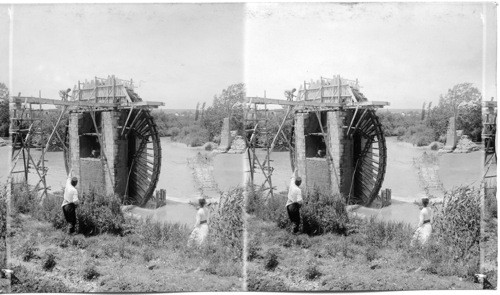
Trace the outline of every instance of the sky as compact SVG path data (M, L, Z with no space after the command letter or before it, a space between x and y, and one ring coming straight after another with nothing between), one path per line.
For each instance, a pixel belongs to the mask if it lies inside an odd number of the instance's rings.
M13 23L13 80L11 93L37 96L40 90L43 97L59 99L58 90L72 88L79 81L112 75L125 80L134 79L137 93L145 100L165 102L165 109L195 109L197 101L211 103L214 96L231 84L243 82L243 5L239 4L150 4L146 5L130 4L99 5L91 4L15 5ZM8 80L4 73L0 72L0 81ZM3 45L0 49L0 56L6 56Z
M12 93L37 96L40 90L43 97L59 99L58 90L74 87L77 81L110 75L135 80L136 90L145 101L163 101L168 109L194 109L198 101L210 105L214 96L231 84L245 82L248 96L261 96L266 92L267 97L282 99L284 90L299 87L304 81L337 75L350 79L358 79L363 93L371 100L391 102L391 108L421 108L423 101L437 104L439 96L458 83L471 82L483 92L487 98L496 97L496 12L493 4L469 3L368 3L361 4L316 3L252 3L244 4L83 4L14 5L13 19L9 19L7 11L9 5L0 5L0 35L6 40L12 25ZM9 83L9 42L0 42L0 82Z
M483 5L479 3L466 4L454 3L376 3L354 4L317 3L313 4L289 3L270 4L254 3L246 6L245 45L245 74L248 96L262 96L265 90L268 98L284 98L284 90L300 87L303 82L336 75L349 79L358 79L363 93L370 100L391 102L391 108L421 108L424 102L437 104L440 94L444 94L455 85L464 82L471 82L482 91L484 80L486 97L496 96L496 19L494 4ZM486 29L486 46L483 46L483 28ZM483 81L483 57L485 57L485 76Z

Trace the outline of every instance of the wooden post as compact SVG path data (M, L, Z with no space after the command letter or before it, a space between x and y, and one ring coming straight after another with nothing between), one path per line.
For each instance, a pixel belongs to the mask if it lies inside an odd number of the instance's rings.
M320 98L321 102L324 102L323 95L323 79L324 78L320 77Z
M116 103L116 82L114 74L111 78L112 80L112 89L113 99L113 103Z
M78 100L81 100L81 92L80 81L78 81Z
M338 77L338 103L342 103L341 98L342 100L341 95L341 80L340 75L336 76Z
M97 85L98 87L98 81L96 76L94 80L95 82L94 89L95 101L97 104L98 100L98 89Z
M307 95L308 97L307 92L306 86L306 82L304 79L304 100L307 100Z

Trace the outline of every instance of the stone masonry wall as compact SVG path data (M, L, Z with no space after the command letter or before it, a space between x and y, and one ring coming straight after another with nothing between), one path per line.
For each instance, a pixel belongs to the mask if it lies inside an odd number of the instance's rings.
M341 127L342 118L339 111L329 111L327 116L328 132L328 141L327 143L331 158L329 165L331 173L331 189L330 191L332 195L339 195L341 192L341 168L340 163L343 152L341 144L341 140L343 139L343 131Z
M101 112L102 143L103 141L102 151L105 155L107 160L107 167L102 167L103 171L105 171L104 175L105 183L105 188L104 192L108 195L114 193L115 175L115 159L117 152L118 147L116 143L118 138L117 119L115 115L118 112L106 112Z
M307 187L307 191L311 193L317 188L321 193L329 195L330 191L330 182L331 182L328 162L326 158L306 158L306 168L308 175L307 181L306 183Z
M72 174L80 180L76 188L81 196L82 193L80 188L81 184L80 178L81 179L79 155L79 137L78 133L79 119L81 116L81 114L75 113L70 113L69 120L69 136L70 158L70 162L68 166L70 170L73 170Z
M307 179L306 156L305 142L304 129L304 117L308 115L304 113L296 113L294 118L295 134L295 142L296 164L296 169L298 170L298 174L302 179L302 183L307 184ZM305 191L302 191L306 196L308 192L307 185L305 185Z
M97 193L101 194L106 193L105 189L106 185L105 182L105 178L103 166L101 160L97 158L80 158L81 172L81 177L82 181L80 182L81 188L82 193L87 193L93 190Z
M342 127L347 125L351 118L350 113L341 110L339 111L329 111L327 119L329 141L328 139L330 153L332 160L330 164L331 178L331 194L341 196L345 198L348 196L352 180L353 164L353 140L348 138L346 135L346 129Z

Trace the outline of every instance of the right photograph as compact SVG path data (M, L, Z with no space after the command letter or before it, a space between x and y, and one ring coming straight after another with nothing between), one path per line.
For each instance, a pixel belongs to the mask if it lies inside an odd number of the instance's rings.
M495 3L273 3L252 3L246 5L245 42L245 75L246 93L242 124L246 146L244 177L246 185L246 290L251 291L349 291L462 290L497 289L497 165L496 148L497 94L497 25Z

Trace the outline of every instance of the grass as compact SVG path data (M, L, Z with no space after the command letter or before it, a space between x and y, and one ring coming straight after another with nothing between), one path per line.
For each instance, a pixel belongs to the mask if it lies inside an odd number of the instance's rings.
M203 246L190 248L186 247L191 228L183 224L155 222L149 219L137 220L124 216L114 200L95 195L86 197L82 205L78 208L78 234L72 236L65 234L60 205L56 197L48 198L42 203L28 194L20 194L23 190L14 191L13 197L22 207L14 207L12 211L12 222L11 226L14 273L20 280L12 285L12 292L33 292L42 290L46 292L115 292L123 291L142 292L187 291L211 290L216 291L241 291L242 262L242 230L237 230L243 224L241 205L243 201L242 190L236 189L226 193L212 215L209 237ZM49 204L57 205L57 210L49 208ZM112 224L104 225L111 218L115 219ZM233 232L231 239L226 238L229 232ZM233 226L236 230L230 231L228 226ZM18 212L19 208L23 209L25 213Z
M434 235L430 242L423 246L411 247L410 242L415 229L405 223L380 220L375 218L359 219L352 216L342 217L342 210L337 210L333 215L323 215L319 208L329 206L329 210L335 210L336 204L323 199L322 196L313 196L309 200L310 212L317 212L314 216L324 230L319 234L315 232L296 236L290 233L287 226L278 226L283 222L281 215L272 213L281 209L269 202L267 207L258 205L259 196L252 195L248 201L254 203L250 208L249 224L248 286L249 291L300 291L393 290L436 289L479 289L483 286L474 283L474 274L479 273L479 259L477 234L479 213L478 191L463 187L447 192L443 204L435 208ZM490 257L495 255L494 247L490 247ZM344 225L347 230L338 230L340 224ZM496 265L491 275L496 278ZM324 216L330 216L333 220L323 220ZM496 246L496 238L492 244ZM257 283L260 279L263 283Z

